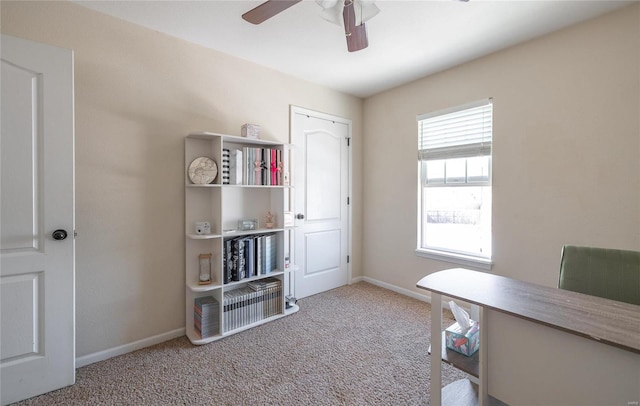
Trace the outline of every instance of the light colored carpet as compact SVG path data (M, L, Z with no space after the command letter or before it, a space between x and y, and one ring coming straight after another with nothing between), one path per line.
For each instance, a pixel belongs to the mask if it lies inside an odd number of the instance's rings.
M24 405L426 405L429 401L429 359L427 352L429 342L430 308L428 304L364 282L360 282L300 300L298 313L204 346L194 346L184 337L77 369L77 384L18 403ZM443 363L443 385L467 376Z

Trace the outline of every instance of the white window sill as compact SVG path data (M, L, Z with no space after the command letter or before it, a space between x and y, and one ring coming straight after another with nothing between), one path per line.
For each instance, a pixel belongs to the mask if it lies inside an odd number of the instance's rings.
M491 260L482 258L465 255L433 250L421 248L416 249L416 255L422 257L428 258L440 261L453 263L479 270L483 270L490 271L493 265Z

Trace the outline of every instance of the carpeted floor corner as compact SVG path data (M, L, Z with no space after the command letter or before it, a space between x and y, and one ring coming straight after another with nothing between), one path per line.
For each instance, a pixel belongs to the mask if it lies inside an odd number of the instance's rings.
M21 402L16 405L427 405L429 401L429 358L427 354L430 328L430 308L428 304L364 282L360 282L299 300L300 311L295 314L204 346L195 346L183 337L78 369L75 385ZM464 373L443 363L443 385L465 377Z

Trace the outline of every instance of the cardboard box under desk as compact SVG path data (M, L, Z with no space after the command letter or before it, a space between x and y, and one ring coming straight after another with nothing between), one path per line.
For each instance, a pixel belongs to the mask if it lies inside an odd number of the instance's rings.
M457 322L445 329L445 340L447 348L467 356L471 356L478 351L480 338L479 335L479 323L472 320L469 328L465 330L461 329Z

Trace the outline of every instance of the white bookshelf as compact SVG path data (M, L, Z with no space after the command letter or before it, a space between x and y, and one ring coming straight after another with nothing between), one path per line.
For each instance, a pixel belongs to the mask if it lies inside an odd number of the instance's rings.
M288 161L289 145L265 140L254 140L236 136L206 132L190 133L185 139L185 280L186 292L185 299L186 333L192 344L205 344L296 312L297 306L286 308L285 296L289 290L288 282L290 269L286 260L290 255L293 228L284 228L284 212L288 210L290 185L236 185L222 184L222 148L239 149L246 147L271 148L281 150L284 172L289 169ZM247 287L248 282L260 280L266 278L275 278L281 281L282 293L278 299L280 311L268 317L225 331L224 293ZM268 273L225 283L223 259L224 240L245 236L249 237L268 233L274 233L276 247L275 270ZM201 337L195 327L194 304L197 297L213 296L219 303L218 334L208 337ZM192 183L188 175L188 168L192 161L199 157L209 157L217 164L218 174L212 184L201 185ZM199 285L199 254L212 254L211 267L211 284ZM254 230L237 230L237 221L244 219L258 219L258 228ZM209 221L211 225L211 234L195 234L195 222ZM268 211L275 215L275 225L271 229L265 226L265 216Z

